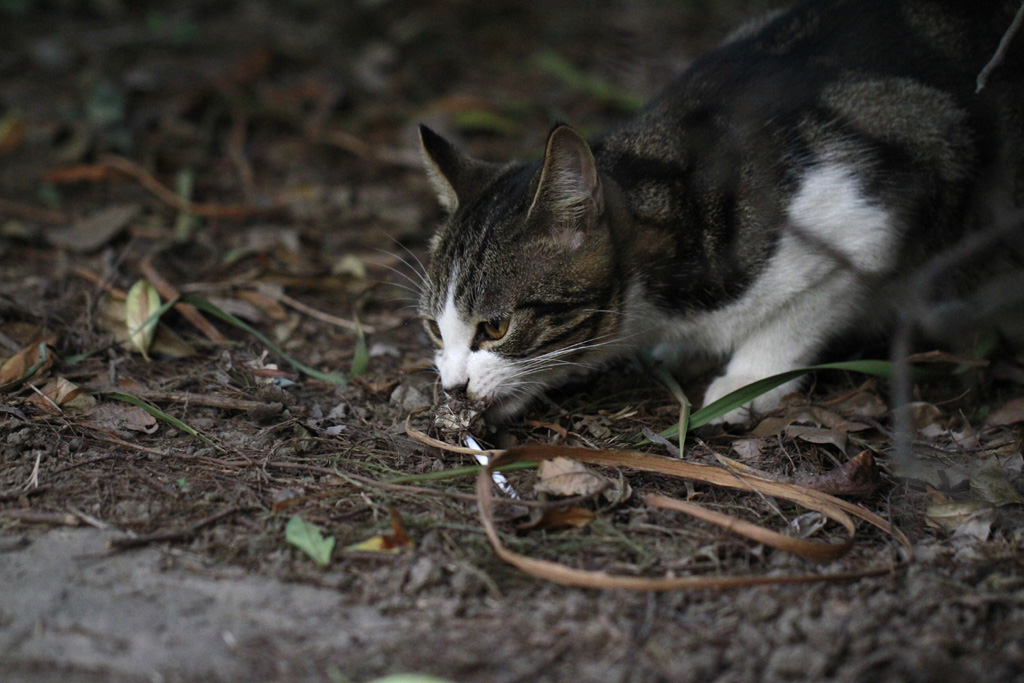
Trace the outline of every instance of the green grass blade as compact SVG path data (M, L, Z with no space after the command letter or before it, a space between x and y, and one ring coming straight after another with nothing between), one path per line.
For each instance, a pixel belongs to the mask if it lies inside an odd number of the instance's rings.
M368 367L369 359L368 350L364 331L356 318L356 334L357 336L356 345L350 370L350 380L365 373Z
M98 391L95 395L104 396L140 407L151 415L196 438L208 445L222 452L226 450L194 428L175 417L166 413L155 406L133 395L116 391Z
M858 360L823 364L798 369L771 376L754 382L724 396L690 415L689 429L697 428L748 403L759 396L785 383L817 370L841 370L882 377L891 377L894 365L890 361L874 360ZM679 433L679 426L674 426L660 433L665 438L675 438Z
M196 308L212 315L251 335L297 370L308 376L318 380L333 384L347 384L349 379L342 375L322 372L304 364L293 358L276 345L267 337L235 316L222 310L204 299L192 295L183 297L183 301L192 305Z

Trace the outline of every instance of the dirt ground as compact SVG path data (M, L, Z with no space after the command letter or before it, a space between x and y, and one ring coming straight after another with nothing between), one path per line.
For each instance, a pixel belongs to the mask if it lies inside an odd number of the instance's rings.
M428 446L408 436L405 421L425 432L435 390L428 343L414 312L417 264L441 215L419 167L415 124L424 122L480 155L496 159L538 154L551 122L566 119L590 134L617 123L739 22L770 6L762 2L469 3L442 0L134 3L0 1L0 676L5 681L364 681L406 671L465 681L841 681L1024 680L1023 358L999 344L982 361L914 387L912 465L896 464L888 383L852 372L819 373L808 392L746 430L704 430L687 440L686 459L715 465L725 455L777 477L813 483L863 451L873 455L880 471L858 502L908 534L915 554L909 565L882 576L832 583L653 593L569 588L528 576L496 557L478 520L470 458ZM531 508L501 505L496 516L505 545L522 554L629 577L827 574L895 564L899 550L888 535L861 523L851 552L822 566L641 502L640 492L662 492L798 536L816 520L776 501L651 474L603 469L610 481L627 482L634 496L594 496L573 508L584 521L569 529L526 524ZM598 380L558 393L505 431L478 435L494 447L540 443L623 449L677 423L678 405L670 392L638 368L616 368ZM140 278L203 309L164 312L146 359L128 339L126 315L147 318L131 290ZM288 540L287 523L298 516L336 544L325 566ZM515 491L533 501L534 471L509 473ZM843 530L828 524L814 538L839 539ZM704 376L685 388L698 397Z

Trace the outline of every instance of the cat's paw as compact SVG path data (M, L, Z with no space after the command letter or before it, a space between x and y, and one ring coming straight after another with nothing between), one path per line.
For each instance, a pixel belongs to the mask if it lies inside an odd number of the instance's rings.
M709 421L709 424L733 424L742 425L751 423L756 416L774 409L778 406L783 397L799 389L800 384L799 380L793 380L762 394L751 401ZM727 374L718 378L711 383L706 391L703 405L707 406L733 392L763 378L758 376Z

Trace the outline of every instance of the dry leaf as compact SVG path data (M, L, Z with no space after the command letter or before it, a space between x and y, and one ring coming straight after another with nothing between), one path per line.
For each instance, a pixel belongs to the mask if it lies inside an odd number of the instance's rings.
M100 403L83 414L83 420L88 423L100 428L115 431L136 431L151 434L155 432L159 426L156 418L140 407L133 405L117 402Z
M1024 422L1024 396L1010 400L989 415L985 422L985 426L989 427L1010 425Z
M835 411L841 414L856 418L878 418L887 414L889 409L882 399L872 392L864 391L853 395L834 406Z
M737 439L732 442L731 447L743 460L758 460L762 452L765 443L763 439L757 438L749 438L745 439Z
M580 506L572 506L567 508L553 508L545 509L536 518L516 527L520 530L524 531L535 530L552 530L570 528L583 528L589 525L597 516L594 512Z
M820 444L831 444L841 451L845 451L847 440L847 433L832 429L803 426L804 425L790 425L784 430L787 436L793 438L798 438L809 443Z
M97 405L96 399L81 388L63 377L57 377L46 384L41 391L43 395L36 395L31 399L39 408L51 412L55 412L59 409L68 414L81 413Z
M144 358L149 359L148 352L152 343L158 321L153 315L160 306L160 297L156 289L145 279L140 279L129 290L125 303L125 319L130 341L133 346L141 352Z
M827 473L807 478L798 479L797 483L833 495L869 497L873 493L879 482L879 475L876 463L870 451L865 450L847 462Z
M0 386L10 383L23 377L31 367L40 360L40 345L44 343L52 347L56 342L56 336L50 336L44 339L36 339L28 344L16 354L5 361L0 367ZM45 370L53 364L53 354L48 352L46 361L39 370Z
M47 230L47 240L54 246L61 247L79 252L88 252L93 251L106 244L127 226L139 212L140 206L136 204L110 206L78 221L69 228Z
M971 500L957 502L932 504L927 508L925 519L929 525L945 529L949 531L954 531L964 523L972 515L981 510L991 509L990 505L980 501Z
M400 517L394 508L389 507L392 529L391 533L377 535L358 543L348 546L343 550L350 551L363 551L387 553L396 553L405 548L413 547L413 541L408 535Z
M994 456L980 462L976 462L972 468L970 478L970 488L973 495L980 499L997 506L1012 504L1024 504L1024 497L1012 485L1002 464Z
M536 492L557 496L568 496L593 495L609 487L611 483L607 478L591 470L585 465L576 461L561 457L543 461L538 465L538 480L534 486Z

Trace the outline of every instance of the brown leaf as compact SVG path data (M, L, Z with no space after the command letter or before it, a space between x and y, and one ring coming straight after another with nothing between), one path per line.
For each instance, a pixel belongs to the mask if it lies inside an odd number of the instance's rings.
M764 446L764 440L759 438L735 439L731 445L732 449L744 460L757 460L760 456Z
M31 400L39 408L48 412L57 412L62 409L66 413L72 414L84 412L96 405L96 399L81 388L63 377L58 377L48 382L43 388L41 395L34 395Z
M1024 422L1024 397L1011 399L989 415L985 422L985 427L1004 426Z
M40 360L40 345L44 343L52 347L56 342L56 337L52 335L43 339L36 339L26 345L23 349L0 365L0 386L22 379L29 369ZM53 353L48 351L45 363L38 370L42 371L48 369L53 363Z
M833 495L868 497L873 493L879 482L879 476L877 466L870 451L865 450L847 462L825 474L799 479L797 483Z
M801 425L791 425L784 430L787 436L793 438L798 438L809 443L820 444L831 444L841 451L845 451L847 441L847 437L846 433L838 430L805 426Z
M534 486L535 491L556 496L567 496L594 495L610 486L610 481L605 477L591 470L583 464L567 458L559 457L549 460L542 461L538 468L538 480Z
M536 518L516 527L520 530L524 531L535 530L550 530L570 528L583 528L589 525L597 516L594 512L580 506L572 506L567 508L551 508L545 509Z
M971 493L978 498L994 505L999 506L1010 504L1024 504L1024 497L1014 487L1009 480L1006 470L996 457L992 457L977 463L971 468L970 483Z
M116 402L110 403L101 403L83 414L84 421L97 427L115 431L136 431L151 434L155 432L159 426L156 418L140 407L133 405Z
M888 407L880 397L870 391L861 391L833 406L837 413L856 418L879 418L888 413Z
M392 532L376 535L358 543L347 546L344 550L351 550L375 552L396 553L405 548L412 547L414 543L405 530L404 525L396 509L389 506L389 511L391 515L391 522Z
M925 518L926 523L932 526L943 528L950 531L954 531L968 520L974 514L992 507L987 503L974 500L956 502L932 504L927 508Z
M69 228L54 228L46 232L47 239L53 246L65 248L77 252L91 252L106 244L125 228L138 214L141 207L137 204L127 204L108 207L78 221Z

